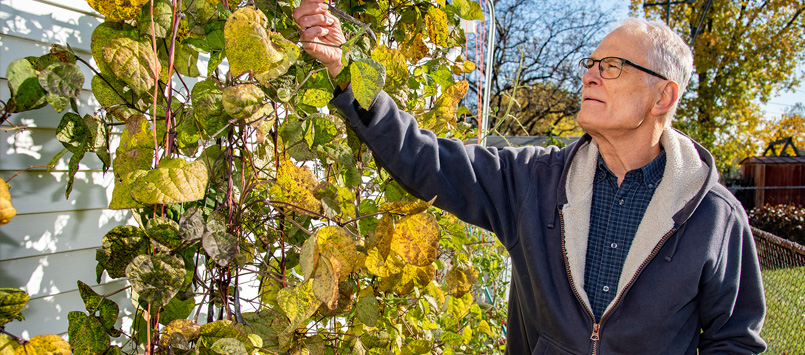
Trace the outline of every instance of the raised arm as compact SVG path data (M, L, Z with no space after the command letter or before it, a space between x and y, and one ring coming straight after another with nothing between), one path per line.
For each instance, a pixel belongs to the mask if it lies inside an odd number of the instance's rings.
M293 17L301 30L300 39L304 49L315 58L324 64L331 76L335 77L340 71L342 67L341 59L342 55L342 51L340 45L345 42L345 38L343 34L339 20L329 12L329 6L326 0L302 0L300 6L293 10Z

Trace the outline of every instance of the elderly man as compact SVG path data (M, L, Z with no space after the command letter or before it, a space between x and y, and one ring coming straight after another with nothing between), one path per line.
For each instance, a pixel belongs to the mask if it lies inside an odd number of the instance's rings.
M368 109L358 105L348 84L337 90L331 103L350 120L352 128L374 153L376 161L413 195L428 200L436 196L435 205L470 223L494 231L513 259L509 305L507 354L751 354L765 351L765 342L758 336L766 312L760 272L748 220L739 203L719 182L712 155L694 141L669 126L680 97L691 76L692 54L681 38L665 25L631 18L607 35L590 57L580 60L579 71L583 84L581 109L576 119L587 134L564 149L535 147L498 150L435 137L430 131L418 129L412 116L399 110L389 96L382 92ZM305 49L336 75L341 69L339 44L344 42L339 23L322 0L304 0L294 13Z

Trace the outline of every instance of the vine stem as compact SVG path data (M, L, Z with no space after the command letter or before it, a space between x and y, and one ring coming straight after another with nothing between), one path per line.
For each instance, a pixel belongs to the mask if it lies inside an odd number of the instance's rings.
M19 171L6 180L7 184L9 182L18 175L28 170L35 168L52 168L55 166L49 165L42 165L40 166L29 166L29 167Z

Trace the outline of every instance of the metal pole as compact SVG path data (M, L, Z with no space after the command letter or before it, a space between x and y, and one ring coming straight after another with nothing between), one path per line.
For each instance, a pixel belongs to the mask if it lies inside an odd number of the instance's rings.
M480 144L485 147L487 139L489 123L489 106L491 86L491 82L492 66L494 54L494 44L496 33L496 23L494 12L493 0L488 0L487 5L489 12L489 29L487 41L487 53L484 77L484 85L482 113L482 123L479 134L481 135L481 140Z

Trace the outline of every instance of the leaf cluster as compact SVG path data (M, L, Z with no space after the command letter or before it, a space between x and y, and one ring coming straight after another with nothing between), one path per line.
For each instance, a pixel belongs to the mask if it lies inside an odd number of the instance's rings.
M444 137L466 137L468 133L456 121L456 115L470 111L460 105L469 85L453 76L474 70L474 62L447 59L445 53L466 43L459 19L482 19L481 7L473 1L369 1L358 5L342 2L338 7L358 19L345 23L344 72L336 79L298 47L291 3L270 1L224 6L218 0L131 2L92 0L88 3L106 18L92 33L92 92L102 109L94 116L65 112L56 135L65 147L64 153L72 153L67 192L84 154L94 152L115 176L110 208L132 210L138 225L118 226L106 233L96 254L98 277L125 278L131 286L126 290L136 310L131 329L116 329L120 306L78 280L78 288L87 308L69 313L69 348L76 354L155 353L253 354L294 353L411 354L468 352L499 353L504 290L498 276L506 270L501 256L487 253L491 244L504 253L495 239L408 195L373 161L371 154L328 104L335 83L344 78L351 80L358 103L367 108L382 89L391 95L401 108L413 112L424 126ZM50 55L13 62L9 75L14 113L49 104L61 112L75 97L84 80L73 67L79 58L57 47ZM16 291L0 298L8 319L19 319L23 294ZM480 302L480 287L494 285L494 298ZM209 57L206 72L199 71L201 55ZM370 27L382 42L367 36Z

